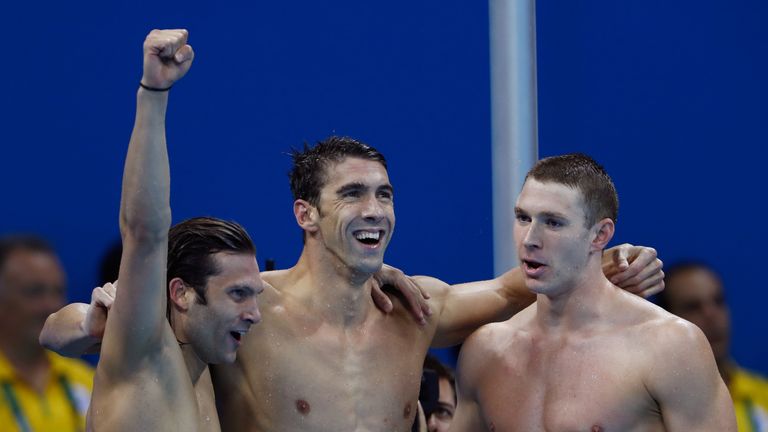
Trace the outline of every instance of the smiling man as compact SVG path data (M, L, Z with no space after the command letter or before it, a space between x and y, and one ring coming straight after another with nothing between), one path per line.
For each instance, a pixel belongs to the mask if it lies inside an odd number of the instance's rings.
M538 296L535 303L508 321L485 326L472 335L463 346L458 367L459 404L452 430L461 431L672 431L736 431L735 419L726 387L720 377L711 351L702 332L695 326L638 297L629 294L610 283L601 270L601 253L613 236L619 201L613 184L604 169L585 155L566 155L540 160L529 172L517 201L514 237L527 287Z
M219 365L211 368L222 428L229 431L382 431L409 431L416 415L422 365L428 348L458 344L481 324L506 319L533 301L517 268L493 280L452 286L431 277L406 278L396 271L378 273L395 226L394 196L384 157L372 147L351 138L333 137L294 154L291 176L294 218L303 231L304 245L297 263L290 269L262 273L266 286L259 302L263 320L244 337L234 365ZM622 280L622 285L638 293L654 293L663 287L661 265L652 249L622 246L605 255L606 272ZM396 296L390 307L378 308L372 297L377 286L384 282L397 282L425 293L431 313L417 326L405 301ZM50 345L59 350L85 338L83 323L91 310L105 309L96 301L62 320L62 325L45 325L54 333L66 329L64 337L49 336ZM155 127L162 127L164 117L156 115L150 118ZM141 97L162 97L152 93Z

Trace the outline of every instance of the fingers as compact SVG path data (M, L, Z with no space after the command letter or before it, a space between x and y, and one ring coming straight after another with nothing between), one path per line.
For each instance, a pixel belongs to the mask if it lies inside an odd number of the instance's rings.
M373 300L377 307L386 313L390 313L393 309L393 305L391 301L387 295L383 292L379 283L374 278L372 281L372 294Z
M408 309L409 309L416 320L422 325L426 325L426 320L425 315L431 315L429 307L424 298L422 289L409 278L404 276L398 279L397 287L402 293L406 300Z
M169 59L174 58L178 51L185 47L188 39L188 31L184 29L156 30L151 31L145 40L144 47L146 53L154 55L164 59ZM181 60L176 61L181 62Z
M630 266L629 261L629 255L630 251L633 246L630 244L624 243L626 244L619 245L615 250L613 256L614 265L620 270L626 270Z
M646 247L627 245L622 245L618 248L624 250L618 254L624 254L629 264L623 268L617 263L617 271L611 272L610 281L618 286L634 284L628 281L628 280L639 275L639 274L650 266L654 268L654 272L661 269L661 261L657 259L657 253L655 249Z
M190 45L185 45L176 51L174 55L174 59L177 63L181 64L187 62L191 62L194 58L194 51Z
M92 305L104 308L108 310L112 307L116 293L116 289L114 285L110 283L106 283L103 287L98 287L93 290L92 295Z

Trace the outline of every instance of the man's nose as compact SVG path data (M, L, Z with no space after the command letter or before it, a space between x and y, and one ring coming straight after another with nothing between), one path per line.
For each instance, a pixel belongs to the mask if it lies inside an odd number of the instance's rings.
M241 319L247 322L252 325L259 323L261 320L261 314L258 305L257 301L254 299L250 304L248 308L241 313Z
M379 201L375 196L371 195L365 201L363 208L363 217L367 219L376 220L382 219L384 216L384 210L382 205Z
M539 232L540 228L537 222L531 222L526 228L523 238L523 245L527 248L536 248L541 247L541 242Z

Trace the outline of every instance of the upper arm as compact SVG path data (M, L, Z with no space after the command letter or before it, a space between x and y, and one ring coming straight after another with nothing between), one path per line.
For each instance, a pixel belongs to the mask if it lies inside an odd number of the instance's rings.
M101 351L101 362L114 360L122 364L130 365L148 355L159 352L162 334L168 324L165 311L166 301L166 265L167 243L165 238L150 240L133 238L129 235L124 235L123 250L119 272L120 288L116 293L114 303L108 316Z
M477 388L482 372L486 367L485 362L488 357L484 351L484 339L482 331L472 335L462 347L459 357L456 376L457 398L457 409L450 430L460 432L469 431L473 432L487 429L482 419L477 394Z
M654 366L649 375L648 384L649 390L658 403L665 426L670 431L737 431L732 402L726 386L720 376L709 344L701 330L692 324L679 319L670 325L665 326L664 333L655 350Z
M448 346L460 343L475 330L484 324L506 320L532 303L536 298L525 286L522 278L519 269L513 269L495 279L466 283L443 288L440 298L437 332L433 341L433 346Z
M169 171L165 137L164 120L166 99L160 95L139 91L137 98L136 119L128 148L123 175L120 214L120 228L123 245L119 274L120 288L117 292L107 320L100 361L108 361L110 365L133 367L135 362L151 353L159 353L161 338L168 325L165 316L166 294L166 265L168 242L168 232L171 220Z

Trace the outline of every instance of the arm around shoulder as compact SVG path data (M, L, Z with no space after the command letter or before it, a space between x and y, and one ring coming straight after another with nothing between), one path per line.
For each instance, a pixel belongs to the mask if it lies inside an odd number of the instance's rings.
M100 346L101 338L89 335L84 329L83 324L89 305L82 303L72 303L52 314L47 318L39 339L40 344L44 347L65 356L72 357L78 357L83 354L91 353Z

